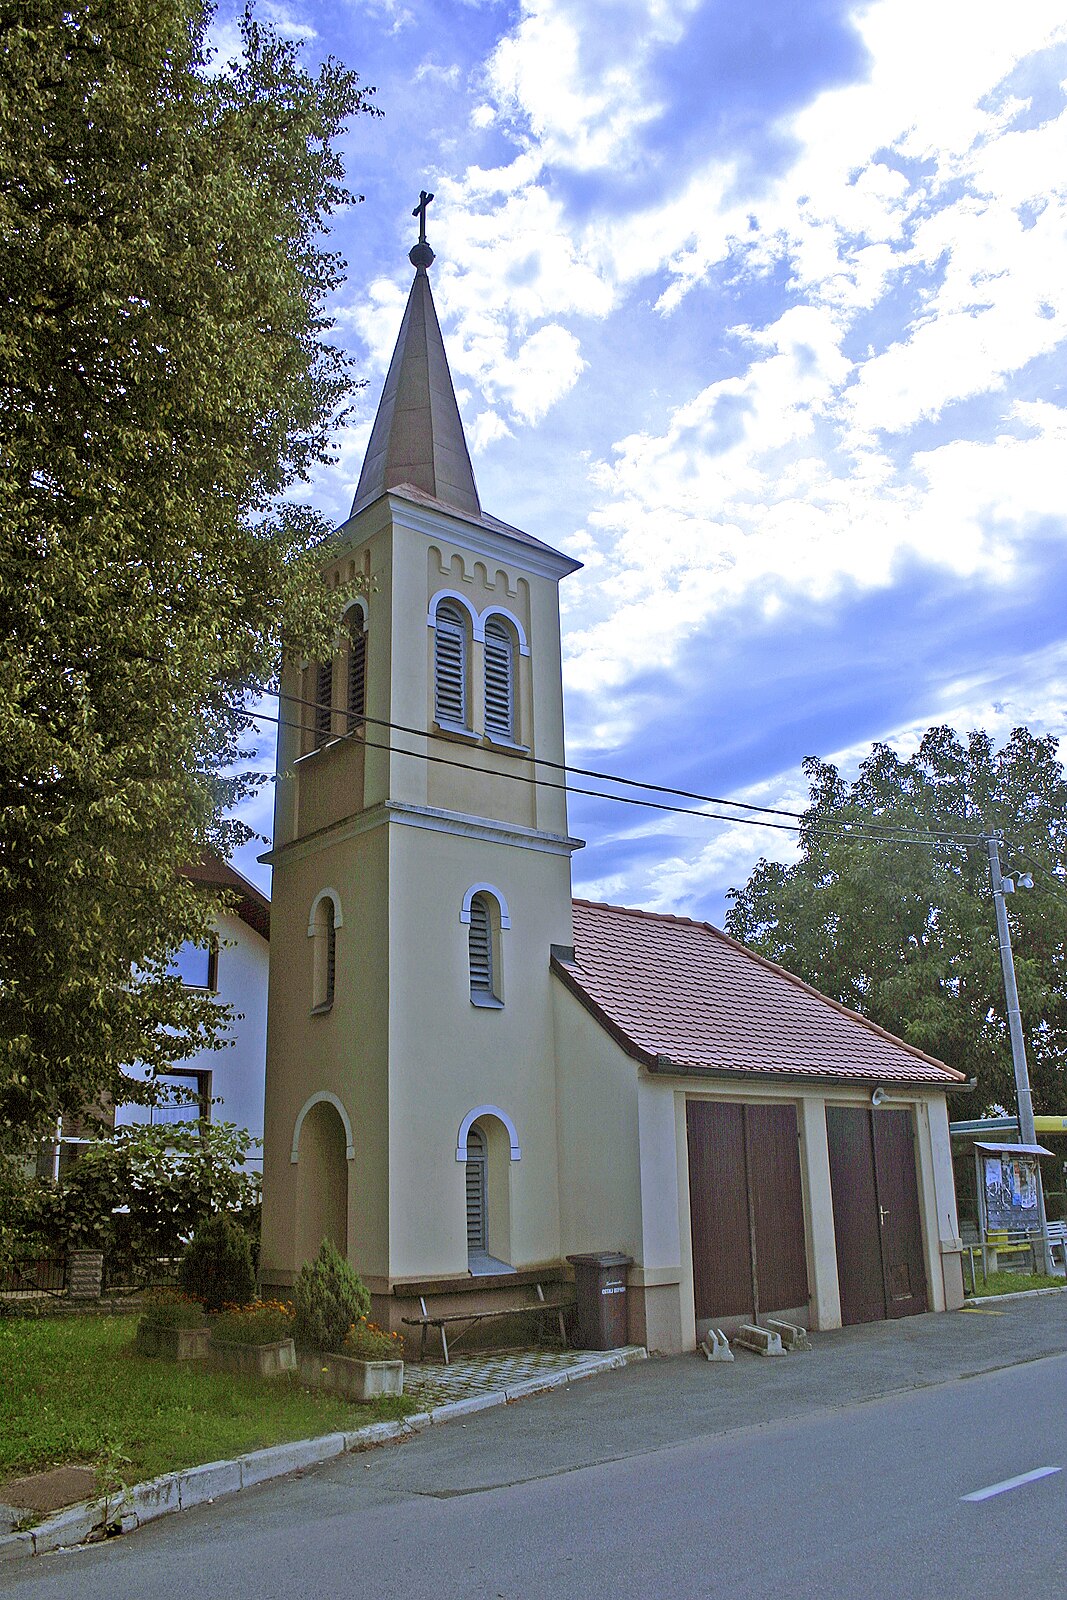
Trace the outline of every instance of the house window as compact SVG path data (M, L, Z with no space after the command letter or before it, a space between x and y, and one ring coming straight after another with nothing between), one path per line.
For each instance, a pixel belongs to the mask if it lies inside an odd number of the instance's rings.
M470 996L472 1004L489 1007L502 1006L496 946L497 942L493 904L487 895L477 893L471 901L468 935L469 950Z
M330 893L324 892L316 902L309 931L313 940L313 979L312 1010L316 1012L328 1011L333 1005L335 993L337 945L337 927L340 921L338 906Z
M501 618L493 616L486 622L484 641L485 683L485 730L487 734L511 742L515 741L515 655L514 642L508 626Z
M487 1163L487 1153L483 1134L477 1126L472 1126L467 1132L466 1191L466 1217L468 1254L488 1251L487 1187L486 1179Z
M315 704L313 710L314 727L316 747L321 747L332 735L333 664L332 659L320 663L315 674Z
M435 617L435 718L440 725L466 729L468 724L467 661L467 625L460 608L451 602L444 601L438 606Z
M215 941L205 944L188 941L180 947L171 964L173 970L186 988L206 990L212 992L217 991L218 948Z
M366 712L366 651L367 639L365 623L362 612L356 605L351 613L348 655L348 689L347 704L349 733L364 719Z
M150 1120L153 1125L210 1121L211 1109L211 1072L200 1070L176 1070L156 1075L154 1081L158 1100L150 1107Z

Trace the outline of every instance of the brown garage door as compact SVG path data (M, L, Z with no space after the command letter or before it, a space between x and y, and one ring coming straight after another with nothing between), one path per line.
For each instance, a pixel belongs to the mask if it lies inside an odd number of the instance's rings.
M905 1316L926 1310L927 1304L921 1225L916 1177L912 1112L906 1110L827 1106L826 1115L842 1318L845 1325Z
M686 1104L695 1305L699 1331L716 1320L807 1309L808 1297L803 1210L796 1112L792 1105L732 1104L695 1100Z

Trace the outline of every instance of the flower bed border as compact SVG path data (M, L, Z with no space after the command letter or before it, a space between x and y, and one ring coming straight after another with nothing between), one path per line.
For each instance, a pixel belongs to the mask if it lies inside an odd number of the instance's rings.
M303 1349L298 1352L298 1368L300 1381L309 1387L325 1389L343 1398L360 1401L370 1400L386 1394L402 1394L404 1362L400 1359L369 1361L343 1354L331 1354Z

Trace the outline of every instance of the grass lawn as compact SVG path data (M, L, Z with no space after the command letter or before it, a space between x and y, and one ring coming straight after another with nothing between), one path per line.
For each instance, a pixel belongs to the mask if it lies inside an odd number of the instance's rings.
M136 1318L95 1316L48 1319L0 1319L0 1479L62 1464L96 1464L104 1478L133 1483L173 1469L230 1457L262 1447L403 1416L417 1409L408 1396L385 1397L364 1406L303 1389L288 1375L268 1380L206 1371L201 1363L174 1363L137 1356L133 1348Z
M990 1273L984 1280L980 1272L976 1270L976 1296L1006 1294L1020 1291L1053 1287L1065 1288L1065 1281L1064 1277L1001 1270ZM969 1278L965 1290L966 1297L971 1298Z

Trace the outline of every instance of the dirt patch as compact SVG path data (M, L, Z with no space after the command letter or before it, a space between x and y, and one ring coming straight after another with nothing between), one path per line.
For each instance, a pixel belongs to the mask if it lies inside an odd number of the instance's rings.
M92 1497L97 1487L97 1474L91 1467L63 1466L46 1472L0 1481L0 1501L21 1511L30 1511L43 1514L57 1510Z

